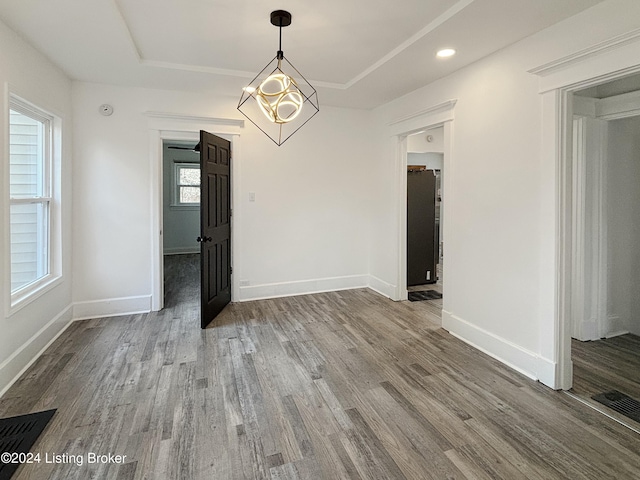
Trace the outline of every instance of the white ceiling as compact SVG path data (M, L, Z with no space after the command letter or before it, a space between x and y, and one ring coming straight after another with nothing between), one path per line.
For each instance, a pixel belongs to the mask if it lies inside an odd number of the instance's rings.
M313 2L302 0L281 0L276 3L246 0L1 0L0 18L63 69L71 78L85 81L144 87L217 92L240 97L241 90L275 55L278 45L278 29L270 24L269 15L272 10L283 9L292 12L293 24L283 29L283 50L287 59L317 88L321 104L368 108L377 106L449 74L485 56L596 4L603 0L394 0L325 0ZM455 47L459 54L447 60L436 59L435 52L444 47Z

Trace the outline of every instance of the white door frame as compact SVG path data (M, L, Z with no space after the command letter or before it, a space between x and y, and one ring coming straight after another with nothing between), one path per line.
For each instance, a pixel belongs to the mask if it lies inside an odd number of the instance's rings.
M407 169L408 161L407 150L408 136L417 132L440 127L444 127L444 145L443 182L441 186L443 199L441 218L447 219L442 223L441 240L445 246L453 213L452 202L453 160L453 129L455 100L451 100L394 121L389 124L392 132L396 139L396 204L398 224L398 248L396 289L393 300L407 300L407 267L406 263L407 245ZM443 284L443 310L451 301L451 291L446 280ZM443 277L447 278L447 262L443 263Z
M573 370L571 356L573 269L572 261L575 225L572 202L574 175L572 168L572 156L573 92L640 72L640 30L635 30L569 56L529 70L540 77L540 92L542 99L542 147L541 166L543 175L540 227L541 234L540 245L541 284L539 302L540 306L539 353L538 377L541 382L555 389L571 389Z
M233 215L231 220L232 234L231 242L232 264L239 272L241 259L234 256L235 252L239 251L239 241L241 237L238 230L240 211L240 202L236 202L240 187L240 170L241 162L240 133L244 125L244 120L182 115L160 112L145 112L148 118L149 138L151 190L150 206L151 210L151 283L152 287L151 302L152 311L161 310L164 306L163 234L163 140L184 140L198 142L200 129L231 140L232 154L231 171L232 181L231 204ZM232 302L239 291L238 275L232 277Z
M573 245L572 252L572 337L582 341L596 340L604 337L607 312L607 244L606 191L606 121L596 118L596 100L574 96L573 143L572 226ZM594 108L584 109L579 108L581 103Z
M608 241L606 200L607 196L607 141L608 121L640 116L640 91L601 99L573 96L574 117L573 126L574 147L573 156L574 161L573 184L574 240L573 253L575 261L573 265L573 337L583 341L595 340L629 332L624 318L608 314L607 301Z

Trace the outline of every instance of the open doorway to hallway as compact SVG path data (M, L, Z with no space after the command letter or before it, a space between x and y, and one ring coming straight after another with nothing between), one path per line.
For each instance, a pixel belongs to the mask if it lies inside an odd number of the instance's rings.
M443 261L442 234L442 178L444 167L444 127L439 127L417 132L407 137L407 236L406 281L409 301L429 301L442 308L442 267Z
M200 230L200 161L198 152L194 150L197 141L182 141L164 140L163 145L163 213L164 301L165 307L171 307L176 304L185 302L184 295L189 295L198 304L200 292L200 247L197 240ZM175 285L189 286L175 291ZM172 283L167 280L173 278ZM176 282L177 277L180 281Z
M572 263L572 337L573 387L571 392L581 400L635 429L640 431L640 298L637 293L640 289L640 156L640 75L634 75L573 93L573 227L574 243Z

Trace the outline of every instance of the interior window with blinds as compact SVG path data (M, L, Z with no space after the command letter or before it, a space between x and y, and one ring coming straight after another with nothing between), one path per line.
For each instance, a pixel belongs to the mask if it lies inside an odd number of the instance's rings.
M34 286L50 273L50 224L52 199L51 194L51 138L52 118L13 99L10 103L9 140L10 206L10 252L11 294L25 291Z

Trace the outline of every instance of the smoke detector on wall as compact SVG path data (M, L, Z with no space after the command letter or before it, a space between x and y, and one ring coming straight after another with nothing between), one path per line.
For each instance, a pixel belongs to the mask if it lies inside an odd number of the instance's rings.
M109 116L113 114L113 108L111 105L107 104L101 104L99 108L99 113L105 116Z

